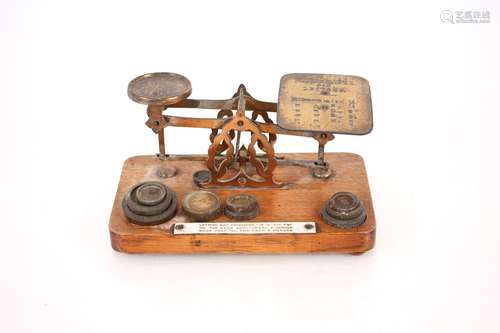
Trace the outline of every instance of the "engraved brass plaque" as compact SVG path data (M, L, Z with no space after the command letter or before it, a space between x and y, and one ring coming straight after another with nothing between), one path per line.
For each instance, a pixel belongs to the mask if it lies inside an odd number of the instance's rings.
M281 79L277 115L277 122L280 127L288 130L322 132L327 132L343 134L353 134L360 135L369 133L373 126L371 99L369 84L366 79L355 76L324 74L286 74Z

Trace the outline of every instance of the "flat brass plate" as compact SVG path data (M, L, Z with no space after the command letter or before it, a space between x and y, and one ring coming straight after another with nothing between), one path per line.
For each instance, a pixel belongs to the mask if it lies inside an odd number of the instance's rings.
M343 134L353 134L360 135L369 133L373 126L371 99L369 83L366 79L354 76L327 74L288 74L281 77L277 115L277 122L280 127L289 130L338 133Z
M137 77L131 81L128 86L128 96L134 101L142 104L155 105L171 105L181 101L188 97L191 93L191 83L187 78L181 75L173 73L150 73Z
M220 223L214 222L209 223L175 223L173 229L173 235L200 234L306 234L317 233L315 222L224 222Z

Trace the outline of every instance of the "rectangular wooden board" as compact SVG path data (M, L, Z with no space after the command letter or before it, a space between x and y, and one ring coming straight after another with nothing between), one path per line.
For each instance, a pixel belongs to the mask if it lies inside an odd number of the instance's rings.
M252 221L258 222L271 221L311 221L316 222L318 232L311 234L212 234L174 235L171 230L174 223L190 221L182 212L181 203L186 193L200 189L192 181L193 172L206 168L206 156L173 156L162 162L154 156L138 156L127 159L124 164L109 223L112 247L117 251L131 253L304 253L321 252L362 253L373 248L375 240L375 217L364 162L360 156L349 153L326 153L325 158L335 171L335 176L325 180L314 178L308 168L290 165L278 165L274 172L276 180L290 184L287 188L246 189L217 189L209 190L220 196L223 203L227 196L238 193L249 193L255 195L260 205L260 215ZM126 191L137 182L154 181L162 182L176 192L179 207L176 216L166 223L150 227L136 225L128 222L122 211L121 202ZM366 208L367 218L364 224L352 229L343 229L332 227L321 220L320 209L335 192L348 191L357 195ZM157 174L158 168L167 165L177 167L177 174L171 178L160 178ZM286 159L307 160L316 160L316 154L306 153L297 154L278 154ZM217 222L234 222L223 215L216 219Z

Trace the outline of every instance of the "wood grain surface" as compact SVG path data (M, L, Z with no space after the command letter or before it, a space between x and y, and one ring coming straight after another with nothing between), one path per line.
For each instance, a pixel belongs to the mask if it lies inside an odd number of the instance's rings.
M260 215L251 221L277 221L315 221L319 232L315 234L296 234L192 235L172 235L171 228L175 222L190 222L182 210L180 203L186 194L199 189L192 181L192 174L201 169L206 169L206 156L173 156L162 162L154 156L138 156L127 159L124 164L109 223L112 247L117 251L131 253L300 253L323 252L362 253L373 248L375 240L375 217L364 162L360 156L349 153L326 153L325 157L335 171L335 176L325 180L315 179L308 168L289 165L278 165L275 171L276 180L290 185L284 188L254 189L245 188L215 189L209 191L217 194L224 203L227 196L238 193L248 193L256 196L260 205ZM146 227L133 224L128 222L122 211L121 202L126 191L136 183L150 180L160 181L176 192L179 203L177 214L172 220L156 226ZM341 191L348 191L357 195L367 210L367 221L356 229L341 229L333 227L323 222L320 216L320 211L331 195ZM170 178L160 178L157 174L157 169L168 165L177 167L177 176ZM307 153L278 154L286 159L315 160L317 154ZM233 222L223 215L214 221L221 222Z

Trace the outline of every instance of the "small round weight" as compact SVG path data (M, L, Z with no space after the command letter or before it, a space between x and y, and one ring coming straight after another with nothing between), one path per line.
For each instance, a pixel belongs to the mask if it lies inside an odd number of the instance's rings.
M196 191L190 193L186 195L182 203L183 211L184 209L185 214L191 218L195 221L208 221L213 219L220 215L221 209L221 201L217 195L211 192L205 191Z
M329 200L329 206L336 211L343 212L348 212L352 211L359 206L360 201L356 196L349 192L338 192L332 196Z
M321 212L321 215L325 222L336 227L343 228L353 228L359 226L365 222L366 218L366 212L364 207L358 198L353 194L349 192L338 192L333 195L324 206Z
M147 182L138 186L134 193L138 203L144 205L149 206L153 206L158 204L162 202L167 194L167 190L166 186L161 183L157 182Z
M157 169L156 175L161 178L170 178L175 176L177 172L177 169L173 166L168 166L164 167L161 167Z
M196 171L193 175L193 182L198 186L203 183L207 183L210 182L211 178L210 173L208 170L198 170L200 171Z
M226 205L224 211L225 215L231 219L242 220L252 219L256 217L259 213L259 205L255 196L248 194L238 194L230 196L226 199Z

